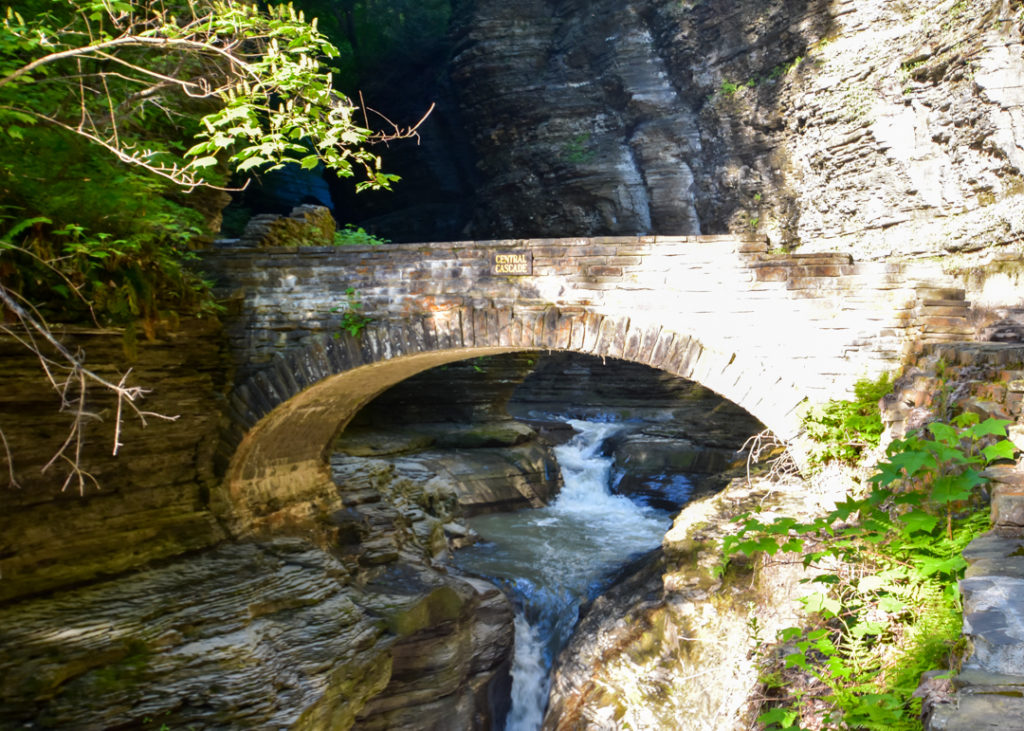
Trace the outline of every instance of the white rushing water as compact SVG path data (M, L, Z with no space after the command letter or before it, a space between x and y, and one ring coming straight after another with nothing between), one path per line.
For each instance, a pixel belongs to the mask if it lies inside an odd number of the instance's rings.
M569 637L577 619L580 604L601 590L610 573L633 556L657 547L671 522L667 514L637 505L626 497L610 494L612 458L600 455L602 442L622 427L604 422L569 421L577 433L571 441L554 449L565 485L555 502L547 508L482 516L469 521L486 542L460 551L456 558L461 567L502 582L508 587L517 605L512 707L506 725L506 731L535 731L540 727L548 695L548 674L556 655Z

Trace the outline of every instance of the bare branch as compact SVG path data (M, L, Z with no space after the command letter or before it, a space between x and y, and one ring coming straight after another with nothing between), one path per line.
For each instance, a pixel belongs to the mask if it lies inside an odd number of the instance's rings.
M251 65L232 52L232 43L220 47L211 41L193 40L186 38L173 38L149 37L134 35L125 35L110 40L89 45L55 52L31 61L0 80L0 88L17 80L37 68L71 58L84 58L103 57L103 51L124 47L140 47L154 49L180 49L221 56L253 78L258 78Z
M2 443L8 470L8 487L16 488L20 488L20 485L15 476L13 459L8 442L2 428L0 428L0 443Z
M371 136L371 141L378 142L388 142L397 140L414 138L419 142L419 135L418 130L424 124L436 107L436 103L432 102L429 108L423 115L418 122L411 126L403 129L384 114L370 107L363 107L365 120L365 112L368 111L386 122L394 131L390 133L378 132ZM371 127L367 119L366 124L367 128ZM360 99L362 103L362 94L360 91Z
M750 481L752 466L766 460L770 467L766 476L769 482L773 482L785 476L798 473L799 469L788 444L776 436L771 430L766 429L747 439L740 451L748 451L746 462L747 481Z
M141 424L146 427L146 417L154 417L173 422L179 418L141 409L136 405L149 391L138 386L127 385L131 369L125 372L116 383L105 378L84 366L84 357L79 353L73 353L57 339L42 319L38 319L15 298L4 286L0 284L0 303L19 319L26 332L22 338L7 325L0 326L0 331L9 334L36 356L51 386L61 399L60 411L72 411L71 424L65 439L41 470L45 472L59 461L65 462L69 470L61 489L66 490L70 484L76 484L81 495L90 482L99 490L98 480L82 466L82 452L84 445L84 427L88 421L101 419L98 414L88 411L86 397L91 383L113 394L116 400L116 413L114 425L113 456L118 454L124 421L124 407L126 403ZM0 436L6 455L11 486L17 486L12 458L5 435L0 430ZM61 360L56 360L46 355L36 340L37 335L59 354ZM66 372L63 380L56 375L57 368Z
M85 128L81 124L77 127L66 124L55 118L25 109L19 111L83 137L107 150L123 162L141 167L151 173L169 180L189 192L200 186L207 188L229 192L240 192L247 187L248 181L240 187L218 186L208 182L203 178L195 174L194 169L187 165L183 167L154 164L146 160L143 155L133 150L129 151L123 149Z

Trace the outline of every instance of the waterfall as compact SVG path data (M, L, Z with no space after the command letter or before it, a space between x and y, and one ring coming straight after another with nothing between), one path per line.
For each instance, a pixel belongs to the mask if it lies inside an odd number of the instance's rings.
M540 726L548 697L548 676L555 657L570 637L582 602L597 595L606 585L610 574L631 557L658 546L671 521L667 514L635 504L624 496L611 494L609 487L613 460L600 454L603 442L622 427L614 423L569 421L577 433L571 441L554 449L565 485L556 501L547 508L481 516L470 521L485 542L459 552L455 558L461 567L504 584L516 603L516 633L511 710L506 725L507 731L536 731Z

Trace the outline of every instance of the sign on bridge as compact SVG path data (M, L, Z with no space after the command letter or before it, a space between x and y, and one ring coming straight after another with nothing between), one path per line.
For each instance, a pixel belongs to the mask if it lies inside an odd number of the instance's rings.
M490 275L507 276L533 275L533 256L532 251L525 250L521 251L509 251L492 254Z

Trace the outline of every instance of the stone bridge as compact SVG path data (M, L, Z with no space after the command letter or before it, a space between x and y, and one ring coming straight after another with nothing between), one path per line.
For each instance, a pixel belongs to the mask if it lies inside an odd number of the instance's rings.
M221 510L235 534L274 528L337 500L327 472L326 449L358 409L389 387L421 371L456 360L525 350L562 350L635 361L699 382L746 409L782 438L799 441L802 405L847 395L854 381L896 369L920 342L963 338L967 323L963 290L952 289L935 264L918 261L854 262L848 255L770 253L762 236L645 236L386 245L373 247L221 248L205 254L204 265L228 303L228 328L237 377L228 405L231 423L221 454L226 477ZM495 254L525 253L533 268L528 275L493 274ZM366 324L353 335L344 326L360 320Z

